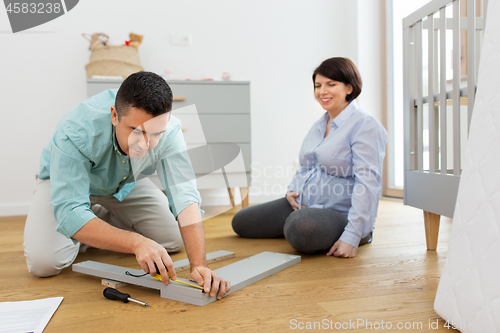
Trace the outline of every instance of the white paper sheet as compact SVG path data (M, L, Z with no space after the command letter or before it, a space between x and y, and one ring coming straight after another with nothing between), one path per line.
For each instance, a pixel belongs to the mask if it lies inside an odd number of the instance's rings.
M62 301L64 297L55 297L53 298L49 298L31 301L9 302L0 302L0 333L25 333L30 332L37 333L41 333L44 329Z

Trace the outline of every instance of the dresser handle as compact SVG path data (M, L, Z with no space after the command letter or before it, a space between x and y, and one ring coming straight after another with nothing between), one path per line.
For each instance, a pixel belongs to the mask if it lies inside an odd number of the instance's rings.
M181 131L183 132L187 130L187 128L185 127L181 127Z
M185 101L186 98L184 97L173 97L173 101Z

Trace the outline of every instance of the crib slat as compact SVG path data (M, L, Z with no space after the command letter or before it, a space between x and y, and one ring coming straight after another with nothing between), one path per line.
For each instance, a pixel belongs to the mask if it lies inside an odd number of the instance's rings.
M468 119L468 123L467 138L468 136L475 98L475 85L476 79L475 62L475 0L467 0L467 81Z
M455 0L453 3L453 175L460 175L461 171L460 140L461 140L460 133L460 81L461 77L460 68L460 55L461 51L460 36L460 0Z
M440 41L439 39L440 47L440 116L440 144L441 166L440 165L441 174L447 174L447 130L446 113L447 109L446 96L446 44L446 7L442 7L440 10Z
M409 79L414 77L415 73L414 66L414 51L415 47L414 34L414 27L409 27L404 29L403 34L403 76L405 84L403 92L405 104L404 109L404 142L405 170L414 170L417 168L416 163L416 158L415 154L416 150L415 128L416 124L416 115L414 102L416 93L415 85L414 81Z
M420 21L416 24L415 39L416 66L415 68L417 91L417 157L418 171L423 171L423 78L422 63L423 59L422 40L422 21Z
M435 148L436 144L436 137L435 133L436 129L435 119L434 96L434 18L434 14L430 14L427 21L428 25L428 94L428 115L429 127L428 125L429 133L429 172L434 173L436 170Z

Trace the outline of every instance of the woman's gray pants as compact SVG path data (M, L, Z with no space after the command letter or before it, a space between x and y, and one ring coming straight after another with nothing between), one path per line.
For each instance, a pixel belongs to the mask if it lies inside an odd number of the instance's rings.
M311 254L317 252L328 252L335 242L339 239L345 228L348 222L347 216L339 212L333 210L316 208L304 208L294 211L286 198L282 198L270 202L249 207L243 209L236 214L232 221L233 230L242 237L249 238L275 238L284 236L294 249L300 252ZM371 242L372 234L371 233L367 236L362 238L359 245L361 245Z

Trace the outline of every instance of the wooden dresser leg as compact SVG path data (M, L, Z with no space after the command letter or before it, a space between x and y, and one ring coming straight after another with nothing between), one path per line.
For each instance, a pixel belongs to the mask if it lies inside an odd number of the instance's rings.
M423 210L425 227L426 238L427 250L436 250L437 246L439 231L440 219L440 215L424 211Z
M231 204L231 205L234 209L235 205L233 194L234 188L227 188Z
M242 200L242 207L244 208L249 206L249 202L248 198L249 188L247 187L240 187L240 191Z

